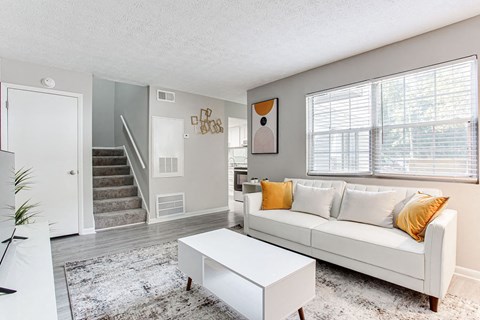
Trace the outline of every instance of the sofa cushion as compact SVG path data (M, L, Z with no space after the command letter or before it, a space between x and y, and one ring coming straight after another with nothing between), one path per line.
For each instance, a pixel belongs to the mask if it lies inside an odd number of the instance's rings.
M417 241L424 241L427 225L440 214L450 197L433 197L427 194L422 193L418 193L406 204L400 213L397 220L397 224L400 229L406 232Z
M301 212L308 213L320 216L326 219L330 219L330 213L333 201L335 194L335 190L332 188L318 188L306 186L301 185L297 183L294 194L294 198L291 210Z
M312 247L326 251L403 274L419 279L424 279L424 244L417 242L406 233L395 228L391 229L383 228L371 225L345 221L332 221L316 226L312 231Z
M337 218L339 212L344 191L347 184L345 181L337 180L329 180L307 179L299 179L285 178L285 181L293 181L293 190L295 193L296 185L301 183L301 185L319 188L333 188L335 191L335 193L330 214L331 217Z
M347 184L345 188L348 190L355 190L376 192L389 191L396 191L396 205L394 209L394 215L393 219L394 223L394 227L397 227L396 222L398 215L407 202L416 194L420 191L420 192L429 194L433 196L441 196L442 194L441 190L437 189L429 188L412 188L404 187L382 186L369 185L355 184Z
M249 228L255 230L271 235L308 246L311 246L311 229L315 227L328 222L328 220L315 215L287 210L267 210L269 211L260 210L249 215Z
M345 191L339 215L337 220L344 220L365 223L375 225L386 228L393 228L393 210L396 204L395 195L395 191L372 192L368 191L346 190Z
M262 210L288 209L290 209L292 205L292 198L293 194L291 181L283 182L277 182L261 181L262 195Z

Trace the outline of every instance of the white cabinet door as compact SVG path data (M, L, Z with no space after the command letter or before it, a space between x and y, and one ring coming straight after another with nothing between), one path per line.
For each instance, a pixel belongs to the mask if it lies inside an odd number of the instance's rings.
M78 109L78 98L69 96L12 88L7 88L8 108L8 136L7 140L8 150L15 153L15 162L16 170L23 168L32 168L32 186L30 190L24 190L17 195L16 200L17 207L30 198L30 203L40 203L36 210L40 213L33 220L38 221L49 221L51 237L79 233L78 163Z
M228 147L236 147L240 146L240 142L239 144L240 138L240 127L236 126L237 127L229 127L228 136L228 140L229 144Z
M248 138L247 127L246 121L245 120L245 124L241 126L240 131L241 132L240 137L240 145L243 146L245 145L249 142L247 142ZM247 143L245 143L246 141Z

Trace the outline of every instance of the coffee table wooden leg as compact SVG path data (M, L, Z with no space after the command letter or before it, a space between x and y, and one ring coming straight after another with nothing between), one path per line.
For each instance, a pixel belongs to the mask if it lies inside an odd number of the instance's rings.
M299 309L298 308L298 312L300 320L305 320L304 311L303 312L303 307Z
M188 276L186 291L189 291L191 288L192 283L192 279L189 277Z

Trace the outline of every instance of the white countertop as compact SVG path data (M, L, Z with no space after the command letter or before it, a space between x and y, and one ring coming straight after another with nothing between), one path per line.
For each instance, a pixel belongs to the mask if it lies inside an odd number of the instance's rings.
M261 186L261 183L260 182L256 183L258 182L253 183L255 182L245 182L241 184L244 185L248 185L257 186Z

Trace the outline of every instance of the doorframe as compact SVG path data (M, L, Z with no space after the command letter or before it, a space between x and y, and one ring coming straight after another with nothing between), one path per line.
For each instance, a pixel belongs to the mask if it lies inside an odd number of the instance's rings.
M8 138L8 122L6 122L6 131L4 131L3 125L8 119L4 120L3 115L8 111L6 101L7 103L7 97L8 89L14 89L39 93L57 95L75 98L77 99L77 154L78 178L77 182L78 192L78 234L81 235L88 231L84 227L84 192L83 187L84 187L83 138L83 94L65 91L41 88L15 84L2 82L0 85L0 126L1 130L0 135L0 149L3 149L5 144L4 137L1 137L1 133L7 132L7 140ZM8 148L8 139L6 148Z

